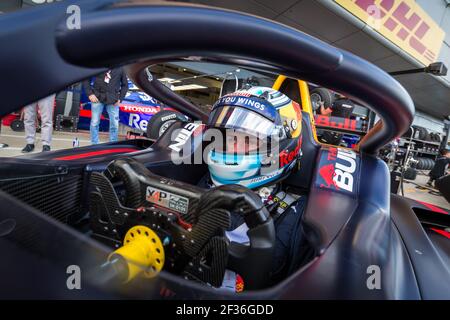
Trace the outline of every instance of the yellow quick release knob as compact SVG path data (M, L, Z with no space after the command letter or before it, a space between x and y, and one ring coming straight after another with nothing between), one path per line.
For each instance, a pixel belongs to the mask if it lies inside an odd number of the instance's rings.
M108 258L110 262L117 258L122 258L125 262L127 266L128 272L125 282L128 282L137 276L142 273L148 278L154 277L163 269L165 257L163 245L157 234L151 229L145 226L139 225L128 230L124 240L123 246L111 253Z

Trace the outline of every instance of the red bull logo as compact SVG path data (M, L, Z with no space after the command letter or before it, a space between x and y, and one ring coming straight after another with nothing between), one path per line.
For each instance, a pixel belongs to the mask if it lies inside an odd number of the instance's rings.
M348 130L349 131L358 131L362 130L363 125L363 121L358 121L353 119L334 117L325 116L321 115L316 115L315 118L315 122L316 126L321 127L329 127Z
M321 161L331 162L320 167L319 174L324 183L318 184L322 188L326 188L340 190L342 189L353 193L354 185L354 174L357 168L356 155L354 151L334 148L330 148L327 153L327 157Z
M319 173L322 178L325 182L326 183L319 186L323 187L330 188L334 187L336 189L340 189L339 188L333 180L336 175L335 168L334 164L330 164L324 166L319 169Z
M300 151L302 142L302 139L300 138L297 145L295 149L289 152L288 152L285 150L282 151L279 156L279 168L283 168L285 166L289 164L293 161L295 157L297 157Z

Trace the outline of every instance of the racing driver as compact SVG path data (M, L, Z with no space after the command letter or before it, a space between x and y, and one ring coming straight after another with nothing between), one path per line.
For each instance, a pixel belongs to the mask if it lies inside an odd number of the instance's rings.
M273 219L276 230L275 254L273 259L271 282L276 283L297 269L301 263L301 245L302 235L301 220L307 197L291 193L285 187L282 181L294 170L298 170L298 161L301 154L302 130L302 116L300 106L282 93L273 89L264 87L251 87L251 88L234 92L219 99L213 107L208 122L208 127L220 130L223 134L224 142L221 147L216 147L206 155L210 174L200 183L204 186L210 187L228 184L238 184L249 188L258 193ZM243 244L250 243L247 234L248 228L242 216L233 212L231 227L226 233L229 240ZM222 286L235 291L239 276L228 269Z

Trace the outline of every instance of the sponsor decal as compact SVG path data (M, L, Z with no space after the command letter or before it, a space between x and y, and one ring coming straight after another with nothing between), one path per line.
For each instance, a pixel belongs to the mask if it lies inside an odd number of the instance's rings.
M166 121L171 119L175 119L177 116L176 114L172 114L161 118L161 121Z
M270 205L274 203L278 204L276 211L277 214L279 215L283 214L286 210L290 208L291 206L298 198L286 193L281 191L276 194L273 198L269 199L268 204Z
M315 115L315 125L318 127L327 127L347 130L350 131L364 131L365 125L365 121L358 121L354 119L343 118L339 117L332 117L321 115Z
M315 185L321 188L339 190L345 192L353 193L355 188L355 177L359 168L359 159L354 151L337 148L329 148L328 150L324 150L321 156L318 172L318 178Z
M129 113L134 112L143 113L147 113L153 115L160 111L160 107L159 106L155 107L147 106L129 105L123 104L121 105L120 106L120 111L123 112Z
M180 152L181 151L183 147L192 135L201 124L199 123L188 123L180 130L175 138L173 143L169 146L169 148L176 152Z
M128 126L129 126L133 128L136 128L143 131L147 131L148 121L149 120L141 119L141 116L138 114L131 114L129 115Z
M319 173L325 182L325 184L321 184L321 187L331 188L334 187L335 189L339 189L335 182L334 183L334 178L336 175L335 171L335 167L332 163L328 165L323 166L319 169Z
M280 152L279 159L279 167L282 168L287 165L291 163L294 159L296 157L297 157L300 151L302 142L302 138L300 138L297 145L295 149L289 152L286 150L282 150L284 151Z
M417 3L415 0L334 0L338 4L363 21L382 35L425 65L435 62L438 57L445 37L445 33L421 7Z
M230 93L224 96L225 97L238 96L242 96L251 97L252 95L251 93L244 91L239 90L237 91L236 91L232 93Z
M152 187L148 186L146 192L146 200L157 205L185 214L188 212L189 203L189 199L185 197L178 195Z
M277 113L276 109L270 104L264 103L262 99L249 97L235 96L231 95L229 96L225 96L220 99L216 103L213 108L214 109L220 106L225 106L230 105L242 107L256 112L269 119L273 121L276 117Z
M216 103L219 105L223 105L221 104L227 105L231 105L229 104L235 105L235 104L248 106L249 107L255 108L262 111L266 109L266 108L265 104L261 103L261 102L254 99L248 97L232 96L227 96L222 98Z
M143 92L139 92L129 91L126 94L124 101L129 101L142 102L143 104L150 105L159 105L158 101L152 97ZM129 88L132 89L136 89L138 88L133 85L130 80L129 83Z
M273 178L280 174L283 170L281 169L278 170L272 173L267 175L263 175L258 177L253 178L249 181L248 185L250 185L254 183L265 181Z
M120 110L119 116L120 120L120 123L126 124L128 126L145 132L147 130L148 122L153 115L160 111L160 106L144 106L125 104L121 104L119 108Z
M243 292L244 288L244 281L242 277L238 274L236 274L236 282L235 286L236 290L235 288L236 293L238 293Z

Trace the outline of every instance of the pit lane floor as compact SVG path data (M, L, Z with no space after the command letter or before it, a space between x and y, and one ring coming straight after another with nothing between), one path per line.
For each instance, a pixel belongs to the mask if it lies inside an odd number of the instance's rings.
M450 203L446 201L447 200L440 195L439 191L426 185L426 184L429 179L428 172L424 172L423 174L418 174L415 180L411 181L405 180L404 183L404 188L405 196L412 199L420 201L427 202L440 207L450 210Z
M4 148L0 148L0 157L11 157L23 155L21 151L25 145L25 132L16 132L12 130L7 126L1 126L0 143L8 144L8 147ZM73 139L78 138L80 147L90 145L90 135L89 131L68 132L58 131L53 131L51 149L54 150L73 148ZM42 152L42 143L40 137L40 133L36 133L35 149L32 153ZM100 143L109 141L108 133L100 132L99 137ZM119 136L119 139L125 139L125 136Z

